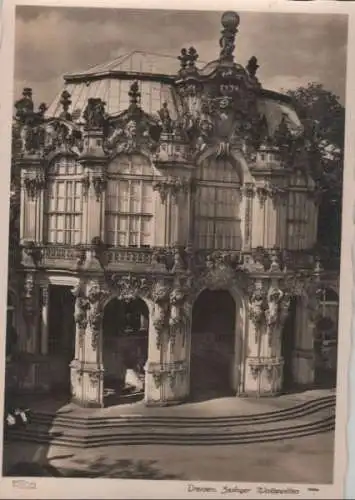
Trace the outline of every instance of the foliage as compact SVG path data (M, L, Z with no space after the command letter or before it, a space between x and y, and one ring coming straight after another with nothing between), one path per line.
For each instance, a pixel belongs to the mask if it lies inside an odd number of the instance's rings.
M286 93L291 99L305 130L305 141L310 160L310 173L316 182L320 197L319 224L318 232L320 244L328 247L339 248L340 244L340 236L341 214L345 128L345 109L335 94L325 89L321 84L310 83L305 87L300 87L295 90L291 90Z

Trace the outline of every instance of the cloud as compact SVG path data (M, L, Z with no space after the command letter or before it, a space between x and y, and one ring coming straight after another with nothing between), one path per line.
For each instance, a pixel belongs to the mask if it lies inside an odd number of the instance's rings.
M220 22L221 12L205 12L142 10L36 7L22 6L16 8L15 95L19 94L22 84L32 87L39 100L50 102L60 89L63 74L84 70L133 50L143 50L177 56L182 47L195 46L200 54L200 59L206 62L216 58L219 52ZM263 84L272 88L293 88L299 82L318 81L344 99L347 37L347 23L346 16L305 14L265 13L241 12L241 22L236 42L235 58L244 65L252 55L257 56L260 64L259 76Z

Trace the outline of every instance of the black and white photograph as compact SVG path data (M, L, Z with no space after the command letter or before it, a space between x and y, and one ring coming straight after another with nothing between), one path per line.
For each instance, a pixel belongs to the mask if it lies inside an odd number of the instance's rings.
M305 483L316 499L320 486L334 484L336 435L341 378L336 367L346 367L348 360L338 357L338 346L351 332L340 328L342 225L348 35L347 13L280 12L238 9L188 10L101 7L82 2L81 6L59 5L16 5L15 9L14 60L11 130L11 158L3 164L8 170L9 225L5 315L2 476L30 488L41 478L112 479L184 481L191 498L222 493L231 499L243 493L243 483L264 484L277 483L281 493L294 496Z

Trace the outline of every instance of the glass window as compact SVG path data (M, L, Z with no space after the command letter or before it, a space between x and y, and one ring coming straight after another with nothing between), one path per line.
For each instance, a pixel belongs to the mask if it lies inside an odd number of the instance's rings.
M152 186L153 178L152 170L148 160L141 156L137 155L129 156L118 156L108 168L108 186L106 198L106 242L111 245L116 246L146 247L152 245L153 199L153 190Z
M201 165L199 173L199 181L196 194L196 204L195 211L196 215L195 224L195 235L196 243L200 248L209 249L225 249L236 250L240 249L241 243L240 212L240 183L238 173L235 167L226 161L209 158Z
M74 245L81 242L82 218L83 203L82 196L82 185L81 181L82 167L75 159L63 157L52 164L49 170L47 197L46 203L45 222L48 243L56 243L70 245Z

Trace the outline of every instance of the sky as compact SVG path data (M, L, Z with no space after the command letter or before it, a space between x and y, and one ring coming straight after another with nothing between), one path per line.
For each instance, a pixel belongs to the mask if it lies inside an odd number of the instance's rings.
M141 10L24 6L16 8L15 79L14 85L15 99L19 98L25 85L33 88L35 101L50 104L63 86L63 74L85 70L92 66L108 61L133 50L141 50L169 55L178 56L182 47L195 46L202 61L209 61L217 58L219 53L220 22L221 12ZM346 62L347 52L347 17L343 15L239 12L240 16L239 32L236 39L235 61L244 65L255 54L260 65L258 75L263 87L278 91L293 89L311 82L321 83L327 89L333 92L345 103ZM178 71L179 64L177 60L176 67Z

